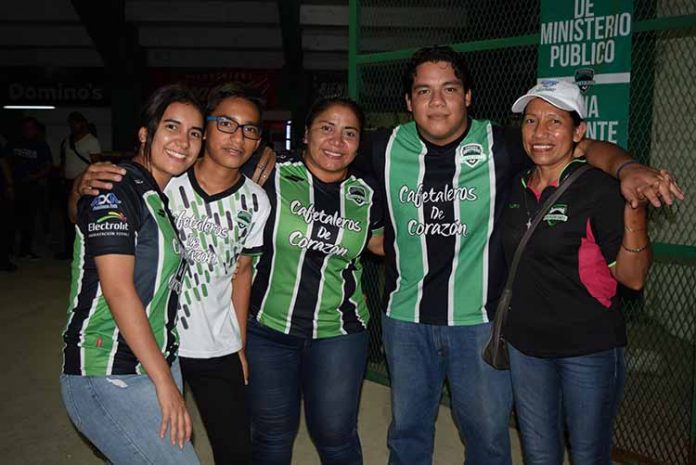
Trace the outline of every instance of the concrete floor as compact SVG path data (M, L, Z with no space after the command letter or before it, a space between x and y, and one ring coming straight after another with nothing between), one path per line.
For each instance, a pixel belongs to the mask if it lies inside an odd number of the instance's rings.
M65 309L69 284L69 263L43 259L35 262L22 261L18 272L11 274L0 272L0 353L5 361L3 381L0 385L0 462L10 465L51 464L97 464L102 463L81 439L72 426L64 410L60 397L58 379L61 363L61 334L66 318ZM366 381L363 390L360 414L360 431L366 465L385 464L387 460L386 435L390 413L388 388ZM442 406L438 419L434 465L463 464L463 449L448 409ZM303 427L295 442L294 465L319 465L318 457ZM203 464L212 464L212 457L203 428L194 405L189 397L189 406L194 418L195 445ZM514 465L522 465L516 431L512 430Z

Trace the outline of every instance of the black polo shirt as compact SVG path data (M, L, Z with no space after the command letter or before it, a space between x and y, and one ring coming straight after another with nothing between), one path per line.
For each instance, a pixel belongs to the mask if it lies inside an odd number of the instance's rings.
M623 236L623 211L625 202L621 195L618 182L598 169L591 169L576 180L551 208L533 234L522 256L513 287L511 306L504 332L506 338L515 348L528 355L539 357L560 357L584 355L626 345L625 323L620 310L617 283L608 267L614 264ZM503 241L506 259L509 264L529 222L550 195L556 190L550 185L542 193L534 192L526 183L533 170L529 170L517 177L503 216ZM584 159L576 159L565 168L560 177L561 183L576 169L585 163Z

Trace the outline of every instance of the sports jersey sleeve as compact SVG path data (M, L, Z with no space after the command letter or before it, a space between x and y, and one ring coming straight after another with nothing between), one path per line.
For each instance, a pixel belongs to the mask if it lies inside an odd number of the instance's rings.
M257 256L261 254L263 245L263 237L266 223L270 214L271 209L269 199L265 192L261 191L258 193L259 203L259 211L257 212L251 225L249 234L246 236L242 253L244 255Z
M358 172L376 179L382 179L384 174L384 169L385 151L391 132L387 130L379 130L364 133L361 137L361 141L357 156L353 162L351 167Z
M611 266L616 260L623 237L623 213L625 201L621 195L618 182L601 173L596 174L601 178L596 187L592 187L598 195L594 204L596 206L595 211L592 216L592 227L595 239L607 263Z
M503 130L503 139L505 142L506 149L515 173L520 172L532 166L532 162L525 152L522 141L521 130L520 128L512 127L505 127Z
M128 187L128 177L122 183L115 183L112 191L102 190L98 196L82 197L78 205L78 226L83 236L87 249L92 256L111 254L134 255L135 251L136 233L140 225L140 206L141 200L134 190Z
M519 173L521 171L532 167L532 162L525 152L522 143L522 129L508 126L503 129L503 136L506 148L515 172Z

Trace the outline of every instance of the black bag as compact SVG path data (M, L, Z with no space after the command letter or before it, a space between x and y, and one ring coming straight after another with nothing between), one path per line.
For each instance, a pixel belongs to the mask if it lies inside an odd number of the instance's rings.
M515 252L508 274L506 284L496 307L496 311L491 331L491 335L483 349L482 354L483 360L495 369L504 370L509 369L509 358L506 341L503 336L503 330L506 321L512 295L512 286L522 253L535 229L552 206L569 186L586 171L592 168L588 165L584 165L571 174L546 201L536 215L521 240Z

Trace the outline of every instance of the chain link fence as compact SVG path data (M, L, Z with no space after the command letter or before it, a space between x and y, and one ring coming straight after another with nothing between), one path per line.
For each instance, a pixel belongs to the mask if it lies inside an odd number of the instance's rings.
M540 1L493 0L489 2L461 0L355 0L351 2L351 26L355 45L352 51L352 90L367 112L369 128L391 127L409 119L401 90L401 75L405 61L417 47L446 43L465 53L474 80L472 117L491 119L501 124L517 124L509 109L512 102L536 82ZM626 295L624 303L629 339L626 355L628 373L624 399L615 426L615 458L626 464L696 465L696 220L696 204L691 200L651 213L650 230L655 259L644 293ZM696 120L696 0L634 0L634 12L629 139L629 149L637 159L652 165L669 168L692 197L696 189ZM381 344L380 312L383 275L379 260L366 260L365 287L373 315L368 378L385 383L389 382Z

